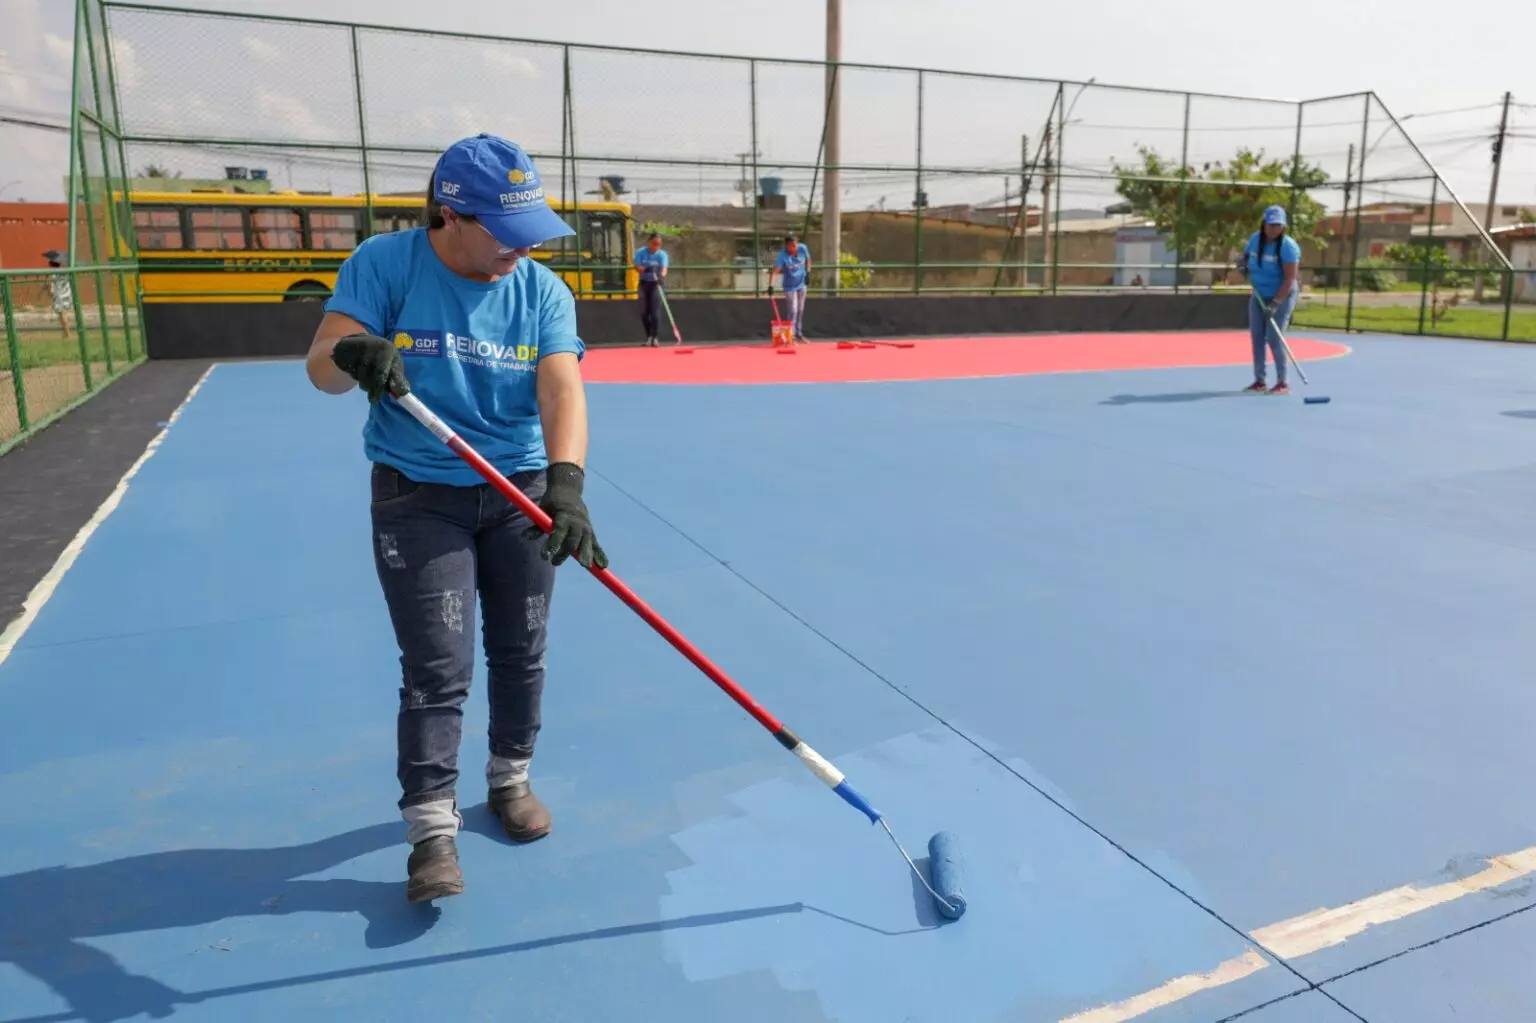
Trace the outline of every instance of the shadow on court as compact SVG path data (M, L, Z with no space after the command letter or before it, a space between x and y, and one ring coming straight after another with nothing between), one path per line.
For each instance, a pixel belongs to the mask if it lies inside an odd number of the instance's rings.
M457 952L397 960L188 993L126 970L113 956L85 943L85 939L207 924L236 917L307 912L354 913L366 918L365 944L378 950L406 944L426 934L442 913L435 905L406 903L403 882L368 882L345 879L298 880L401 842L401 825L395 821L292 847L169 851L76 868L58 867L0 877L0 963L8 962L51 987L73 1011L21 1018L4 1017L0 1023L112 1023L141 1015L162 1019L174 1015L176 1007L271 990L492 957L581 942L728 924L812 909L796 903L641 922ZM488 816L483 805L464 809L467 831L500 837L479 819Z
M1214 399L1247 396L1237 391L1203 391L1144 395L1120 394L1104 400L1100 405L1119 406L1137 404L1181 403Z
M366 942L370 948L387 948L421 937L435 922L438 910L405 902L402 883L298 879L396 844L401 840L400 824L394 821L291 847L248 849L192 849L161 852L80 867L55 867L0 877L0 962L9 962L48 985L76 1012L34 1019L112 1021L144 1014L161 1019L192 998L152 979L131 974L109 954L82 942L88 938L202 925L236 917L307 912L356 913L367 919Z

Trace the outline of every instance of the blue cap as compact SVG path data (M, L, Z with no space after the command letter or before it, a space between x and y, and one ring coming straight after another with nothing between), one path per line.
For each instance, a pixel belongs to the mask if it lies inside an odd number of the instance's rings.
M1279 205L1271 205L1265 210L1262 221L1266 224L1277 224L1283 226L1287 224L1287 215L1285 209Z
M555 238L575 235L575 231L549 206L537 167L521 147L503 138L483 133L451 144L440 157L434 170L434 200L460 213L473 215L502 245L511 248L527 248Z

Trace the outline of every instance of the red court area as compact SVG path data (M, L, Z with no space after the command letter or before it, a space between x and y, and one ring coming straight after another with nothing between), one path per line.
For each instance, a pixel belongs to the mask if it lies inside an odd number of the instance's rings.
M791 354L772 348L767 342L654 348L593 348L586 356L583 374L588 381L606 383L686 384L744 384L908 381L1053 373L1252 364L1251 343L1247 332L1220 331L1195 333L1124 333L930 338L899 341L859 341L856 348L830 341L796 345ZM1346 345L1303 338L1287 338L1294 356L1303 361L1341 356L1350 351Z

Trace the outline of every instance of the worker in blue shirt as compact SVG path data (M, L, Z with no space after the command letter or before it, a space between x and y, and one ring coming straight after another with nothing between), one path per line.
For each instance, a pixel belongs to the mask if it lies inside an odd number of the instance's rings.
M645 331L646 347L658 346L660 297L659 289L664 286L669 264L669 256L663 248L660 234L653 232L648 237L646 246L636 254L634 262L639 272L639 285L642 322Z
M1266 388L1266 346L1272 354L1276 372L1276 385L1267 393L1288 394L1287 375L1288 365L1281 339L1277 332L1287 329L1299 297L1300 289L1298 274L1301 253L1298 243L1287 234L1288 219L1285 208L1274 204L1264 211L1260 229L1250 237L1239 260L1239 268L1257 293L1248 299L1248 316L1253 354L1254 382L1244 389L1248 392L1264 392Z
M793 338L797 341L804 341L803 328L803 317L811 259L810 248L799 242L795 233L788 233L785 239L785 243L769 272L768 294L773 295L773 278L775 273L782 274L782 288L787 306L786 314L793 325Z
M409 844L407 898L420 902L463 892L455 838L463 823L456 796L463 706L473 677L477 596L482 605L490 716L486 777L489 809L513 841L532 841L551 831L551 814L530 787L529 768L540 723L548 624L556 567L573 554L582 565L607 566L582 498L588 429L580 361L584 355L571 292L553 272L527 256L540 243L575 233L548 204L538 170L520 146L482 133L454 143L439 157L428 185L425 227L369 237L343 263L306 361L310 381L323 393L342 394L359 384L371 401L361 439L371 470L372 555L398 645L402 672L397 719L397 776ZM389 394L413 393L553 518L547 538L510 502L410 416Z

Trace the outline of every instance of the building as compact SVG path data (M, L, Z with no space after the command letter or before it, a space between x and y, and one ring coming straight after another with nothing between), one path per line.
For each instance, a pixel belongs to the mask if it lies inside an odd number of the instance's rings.
M42 254L50 250L66 251L68 244L68 206L64 203L0 202L0 269L47 268L47 261Z

